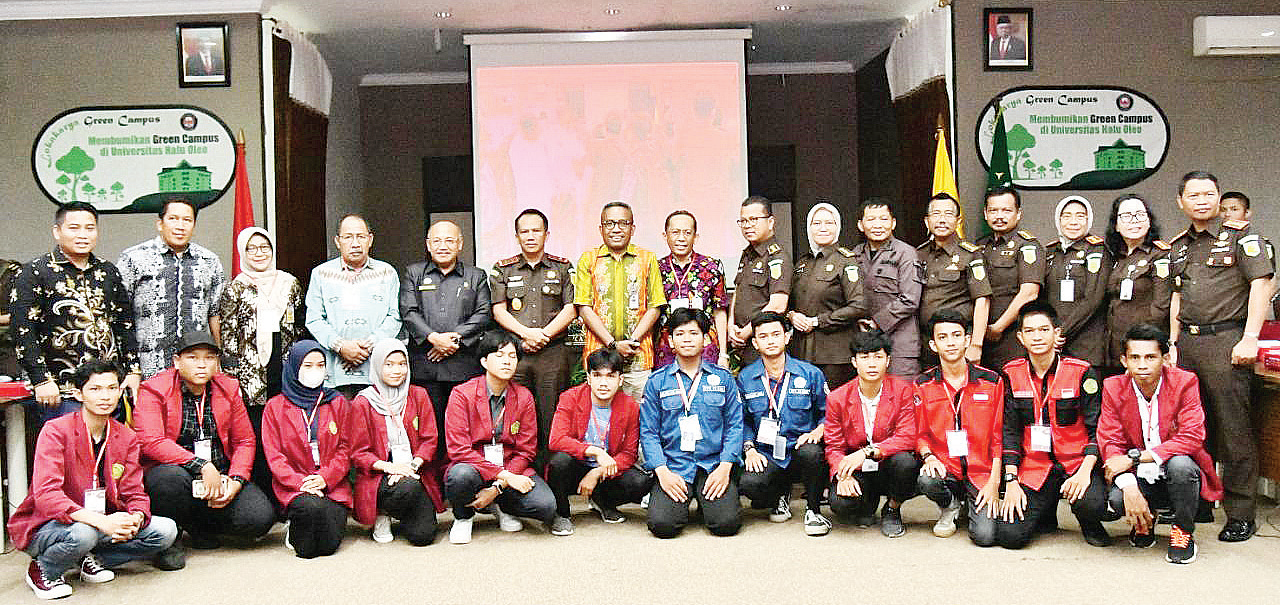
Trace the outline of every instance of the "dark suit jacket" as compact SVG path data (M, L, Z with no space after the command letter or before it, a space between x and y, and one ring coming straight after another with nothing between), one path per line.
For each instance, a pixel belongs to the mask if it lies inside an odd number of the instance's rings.
M1001 57L999 54L999 48L1000 38L993 39L989 46L988 60L1027 60L1027 51L1025 41L1016 36L1011 36L1005 56Z
M442 274L433 261L411 264L402 275L399 302L403 325L409 337L408 347L411 365L411 376L414 381L444 381L461 382L483 373L475 349L483 332L491 321L491 293L487 275L483 270L459 263L446 275ZM427 353L433 347L426 339L430 333L457 332L463 339L457 352L438 363L428 362Z
M186 61L185 68L185 74L188 76L198 76L221 75L225 74L225 68L221 53L211 53L210 62L212 67L210 70L206 70L200 55L197 53L189 56Z

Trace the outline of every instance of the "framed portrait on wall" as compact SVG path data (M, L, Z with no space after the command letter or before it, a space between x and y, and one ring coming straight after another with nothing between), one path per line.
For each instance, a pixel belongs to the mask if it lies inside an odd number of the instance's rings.
M986 71L1011 70L1033 70L1033 21L1031 8L985 8L983 12L984 50L984 67Z
M199 23L179 23L176 27L178 76L179 87L230 87L230 62L228 48L228 26L226 22L201 22Z

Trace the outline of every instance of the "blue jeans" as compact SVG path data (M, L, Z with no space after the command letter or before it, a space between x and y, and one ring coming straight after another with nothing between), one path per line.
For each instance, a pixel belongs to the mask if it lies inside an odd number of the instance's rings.
M51 406L45 406L38 403L33 396L25 400L25 404L32 411L39 426L42 426L49 421L78 410L81 408L81 403L76 399L63 395L58 403Z
M149 523L139 531L133 539L124 542L116 543L107 535L90 525L79 522L68 524L56 521L48 521L36 531L27 551L37 562L47 577L58 577L67 570L79 566L82 559L91 552L97 556L105 567L113 568L135 559L148 559L173 544L178 532L175 522L165 517L152 516Z

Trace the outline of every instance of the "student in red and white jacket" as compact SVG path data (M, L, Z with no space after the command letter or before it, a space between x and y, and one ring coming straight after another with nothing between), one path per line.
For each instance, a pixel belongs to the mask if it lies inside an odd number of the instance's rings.
M1205 426L1197 375L1169 363L1169 335L1157 326L1139 323L1125 334L1122 363L1127 373L1104 380L1101 412L1097 432L1106 477L1115 483L1110 492L1111 509L1126 517L1133 527L1129 540L1135 547L1150 547L1154 541L1153 507L1172 507L1174 517L1166 561L1180 564L1194 562L1197 549L1192 536L1200 501L1217 502L1223 497L1223 485L1204 446Z
M211 335L201 329L183 335L172 367L143 382L132 422L142 442L142 461L145 467L144 483L156 514L172 518L191 535L193 547L204 549L219 547L218 533L254 538L267 534L275 522L274 508L265 493L250 481L257 442L236 380L218 370L220 351ZM163 555L176 567L185 565L186 553L179 541ZM195 496L193 484L199 480L203 496Z
M917 489L943 509L932 531L938 537L954 535L960 504L968 500L969 537L978 546L989 546L995 544L995 520L998 510L1004 393L1001 377L991 370L968 363L964 355L971 341L971 322L955 309L944 309L935 313L929 322L930 346L939 356L940 364L919 377L915 383L917 451L923 462Z
M536 412L530 391L511 381L520 357L520 340L510 332L493 330L483 334L478 345L479 360L486 373L453 388L447 405L445 432L450 465L446 474L445 491L455 518L450 533L451 544L470 543L474 515L477 509L486 510L498 517L500 529L511 532L523 529L518 517L536 518L550 527L556 515L554 494L544 480L537 476L531 465L536 452L537 436Z
M615 507L628 502L638 503L651 489L652 477L635 468L639 447L639 407L633 398L619 391L624 363L622 357L612 349L602 348L591 353L586 360L586 383L567 389L560 397L551 427L549 445L552 452L546 470L547 481L556 498L557 517L552 528L572 533L568 497L572 492L583 495L606 523L621 523L626 519Z
M900 377L887 374L892 343L879 332L858 331L852 335L850 348L857 377L828 394L824 436L826 457L831 470L829 496L832 509L840 518L852 517L857 525L868 528L874 521L881 496L887 497L881 516L881 532L888 537L899 537L906 532L899 513L902 503L915 495L920 464L915 455L916 428L913 384Z
M1027 356L1010 361L1003 367L1007 379L1004 412L1003 453L1005 494L1001 504L1001 520L997 524L997 541L1002 547L1015 549L1025 547L1037 532L1056 530L1058 501L1067 498L1087 543L1094 546L1108 546L1111 540L1100 522L1106 506L1106 487L1101 468L1095 435L1100 405L1100 386L1097 373L1087 361L1059 355L1055 350L1063 335L1057 311L1048 303L1034 300L1019 311L1016 336Z
M267 401L263 419L263 445L273 477L273 489L288 521L284 544L302 559L334 554L341 543L345 529L348 509L352 503L352 491L346 477L350 468L349 434L349 403L336 390L324 386L327 371L323 346L313 340L302 340L291 346L282 374L282 393Z
M74 397L82 403L82 409L49 421L43 426L36 445L32 483L28 495L10 517L7 528L14 545L33 557L24 579L40 599L52 599L72 595L72 588L61 578L65 571L78 567L82 581L93 583L110 582L116 575L109 569L136 559L148 559L170 546L177 535L177 525L168 518L151 515L149 499L142 485L143 472L139 463L140 441L131 429L111 417L121 396L122 370L112 362L89 361L76 368L71 377Z
M360 523L372 526L372 538L379 543L392 542L391 518L401 520L401 532L412 545L424 546L434 542L437 528L436 511L443 510L440 490L433 474L419 471L423 465L434 460L437 452L437 433L434 410L426 389L411 384L407 347L398 339L388 338L375 343L368 361L370 386L362 390L353 400L349 416L352 460L356 470L354 498L354 517Z

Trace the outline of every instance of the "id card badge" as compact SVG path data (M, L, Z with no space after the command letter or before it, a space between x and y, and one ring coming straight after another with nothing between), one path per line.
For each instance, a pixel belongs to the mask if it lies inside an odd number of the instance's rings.
M702 297L698 296L691 296L689 299L689 307L695 309L704 310L704 305Z
M1160 465L1154 462L1147 463L1139 463L1136 472L1138 477L1150 483L1156 483L1160 478L1162 473Z
M690 307L690 300L687 298L680 297L682 298L678 298L670 299L668 302L669 309L672 310Z
M84 491L84 507L93 512L100 514L106 514L106 488L98 488L96 489L88 489Z
M197 479L192 481L192 497L196 499L204 499L207 494L207 489L203 480L201 479Z
M680 447L682 451L691 452L695 450L696 442L702 438L698 415L692 413L691 415L681 416L679 420L680 435L681 441Z
M962 429L960 430L950 430L946 432L946 437L948 448L948 453L950 457L964 457L968 455L968 447L967 430Z
M1074 302L1074 280L1070 278L1060 280L1060 302Z
M320 467L320 453L318 443L319 442L314 440L309 442L310 450L314 465L318 468Z
M193 452L196 457L208 461L212 459L212 439L201 439L195 441L193 445Z
M777 460L783 460L786 458L787 446L787 440L785 436L778 435L774 440L773 451L773 457Z
M631 294L630 293L628 307L631 310L638 310L640 307L640 299L639 294L640 293L636 292Z
M1126 301L1132 300L1133 294L1133 280L1130 278L1125 278L1121 281L1119 293L1119 300Z
M761 418L757 432L756 442L761 443L766 443L771 444L775 442L778 436L779 430L779 420L771 418L766 416Z
M407 444L403 444L391 448L391 462L395 464L409 464L412 460L411 452Z
M878 461L874 460L870 458L865 458L861 466L861 472L873 472L878 471L879 466Z
M1051 427L1046 425L1033 425L1030 426L1030 446L1032 451L1041 452L1050 452L1052 439Z
M492 443L484 445L484 456L485 460L494 465L499 466L503 466L504 462L504 458L503 443Z

